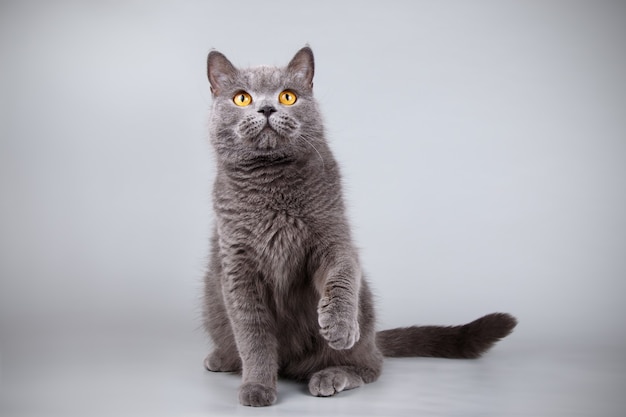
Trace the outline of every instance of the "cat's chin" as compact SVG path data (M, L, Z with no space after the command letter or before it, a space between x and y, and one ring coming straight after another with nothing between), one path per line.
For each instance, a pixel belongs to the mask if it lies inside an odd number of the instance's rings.
M286 141L278 133L271 129L267 128L262 131L259 134L254 140L255 146L258 150L266 151L270 151L276 149L280 146L281 142Z

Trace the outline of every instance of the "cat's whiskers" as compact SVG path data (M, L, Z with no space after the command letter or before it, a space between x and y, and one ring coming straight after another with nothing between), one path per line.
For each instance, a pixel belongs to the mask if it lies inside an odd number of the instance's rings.
M321 154L318 150L313 144L312 142L307 139L304 135L300 135L299 137L315 150L322 164L322 169L325 169L325 163L324 159Z

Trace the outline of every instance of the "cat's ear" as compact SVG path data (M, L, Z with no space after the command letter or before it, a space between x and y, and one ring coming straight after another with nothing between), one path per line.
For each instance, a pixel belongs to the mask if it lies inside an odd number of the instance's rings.
M305 85L309 88L313 88L314 64L314 60L313 53L310 47L306 46L297 52L288 65L287 70L293 74Z
M214 50L209 53L207 60L207 69L208 77L211 87L211 92L215 95L219 94L222 89L228 84L232 82L238 71L226 57L220 52Z

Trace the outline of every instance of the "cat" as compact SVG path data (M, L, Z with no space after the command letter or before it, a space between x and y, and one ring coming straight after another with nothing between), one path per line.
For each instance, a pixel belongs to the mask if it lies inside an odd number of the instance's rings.
M203 362L209 371L241 373L242 379L239 394L239 403L249 406L269 406L277 401L277 376L307 381L311 395L326 397L375 381L380 375L384 357L426 356L452 358L476 358L512 331L517 322L513 316L503 313L493 313L461 326L418 326L376 332L374 307L371 292L360 265L359 256L352 239L343 201L339 168L326 141L320 112L313 96L314 57L308 45L298 51L286 67L264 67L238 69L220 52L213 50L207 55L208 76L213 99L208 131L218 165L213 191L213 202L216 219L204 292L204 325L213 343L213 349Z

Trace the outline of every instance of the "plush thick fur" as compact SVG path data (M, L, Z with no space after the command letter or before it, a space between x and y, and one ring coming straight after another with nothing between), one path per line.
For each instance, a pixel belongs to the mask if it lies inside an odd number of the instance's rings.
M304 47L285 68L265 67L237 70L222 53L213 50L208 57L208 73L213 99L210 121L210 135L218 165L213 198L216 221L204 294L205 326L215 347L204 362L210 371L239 372L243 375L238 398L243 405L266 406L275 402L278 375L307 382L311 393L316 396L329 396L376 380L380 375L384 356L426 356L456 358L476 358L513 330L517 320L507 314L491 314L465 325L452 327L424 326L376 332L372 295L363 274L345 213L339 169L325 139L322 120L313 93L314 58L310 48ZM286 90L297 97L294 104L280 104L279 94ZM246 106L236 106L233 96L248 93L251 100Z

